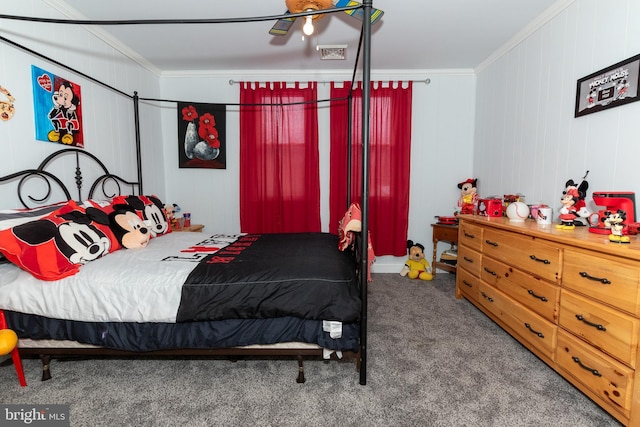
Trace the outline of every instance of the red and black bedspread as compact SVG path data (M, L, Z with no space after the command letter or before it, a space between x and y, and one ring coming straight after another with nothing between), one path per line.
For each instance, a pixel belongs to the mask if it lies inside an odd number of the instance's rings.
M337 236L326 233L293 233L280 234L245 235L219 251L204 258L189 275L183 285L176 321L183 322L228 319L261 319L294 316L302 319L331 320L346 322L355 322L359 320L361 307L355 261L350 252L342 252L337 249Z

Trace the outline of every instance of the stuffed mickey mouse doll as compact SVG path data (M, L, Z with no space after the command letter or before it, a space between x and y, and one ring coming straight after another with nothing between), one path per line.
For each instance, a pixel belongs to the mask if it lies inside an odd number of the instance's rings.
M418 278L422 280L429 281L433 279L432 271L428 262L425 258L423 245L419 243L414 243L410 240L407 241L407 246L409 253L409 257L400 273L401 276L406 276L412 279Z
M461 190L461 195L458 201L457 206L456 212L462 214L472 214L476 204L479 199L479 195L477 193L477 179L472 179L470 178L460 183L456 186Z

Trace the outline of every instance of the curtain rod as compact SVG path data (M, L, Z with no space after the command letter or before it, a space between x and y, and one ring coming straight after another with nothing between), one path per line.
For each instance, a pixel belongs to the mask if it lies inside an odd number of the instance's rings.
M431 84L431 78L425 78L427 79L419 80L412 79L406 80L398 80L400 81L407 82L420 83ZM309 82L314 82L322 84L327 84L337 82L336 80L330 81L326 81L306 80ZM238 81L231 79L228 82L229 85L239 84L244 81ZM300 83L295 81L284 81L283 83L289 84ZM269 83L271 82L261 81L258 83ZM389 80L381 80L385 82L389 82ZM373 83L377 80L372 80Z

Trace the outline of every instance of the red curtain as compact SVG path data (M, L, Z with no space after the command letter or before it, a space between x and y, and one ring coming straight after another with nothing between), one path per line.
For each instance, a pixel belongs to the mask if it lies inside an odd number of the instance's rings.
M372 82L370 96L370 146L369 219L368 226L376 255L406 256L407 252L406 246L408 226L411 134L412 100L412 83L391 83L385 88L380 82L376 83ZM351 82L345 82L343 88L332 84L330 98L339 100L331 101L330 112L331 163L330 186L330 232L337 233L339 221L346 210L347 188L348 101L339 99L349 97ZM352 153L351 202L361 202L362 162L361 110L362 88L360 82L352 93Z
M271 83L263 84L242 82L240 92L240 218L242 232L255 233L298 232L316 232L321 230L317 109L317 90L315 82L310 82L303 87L299 84L289 88L286 83Z

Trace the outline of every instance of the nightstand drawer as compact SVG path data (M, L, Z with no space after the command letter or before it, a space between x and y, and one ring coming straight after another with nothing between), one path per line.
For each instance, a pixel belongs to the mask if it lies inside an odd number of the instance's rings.
M640 271L637 264L632 265L613 257L607 256L603 254L593 255L585 251L574 249L566 249L564 254L563 271L563 287L574 290L590 297L607 303L633 314L640 315Z
M592 301L563 289L561 294L559 324L564 328L631 367L636 367L636 350L637 346L640 320L624 314L614 309Z
M171 230L174 232L202 232L204 225L200 224L193 224L188 227L179 228L175 228Z

